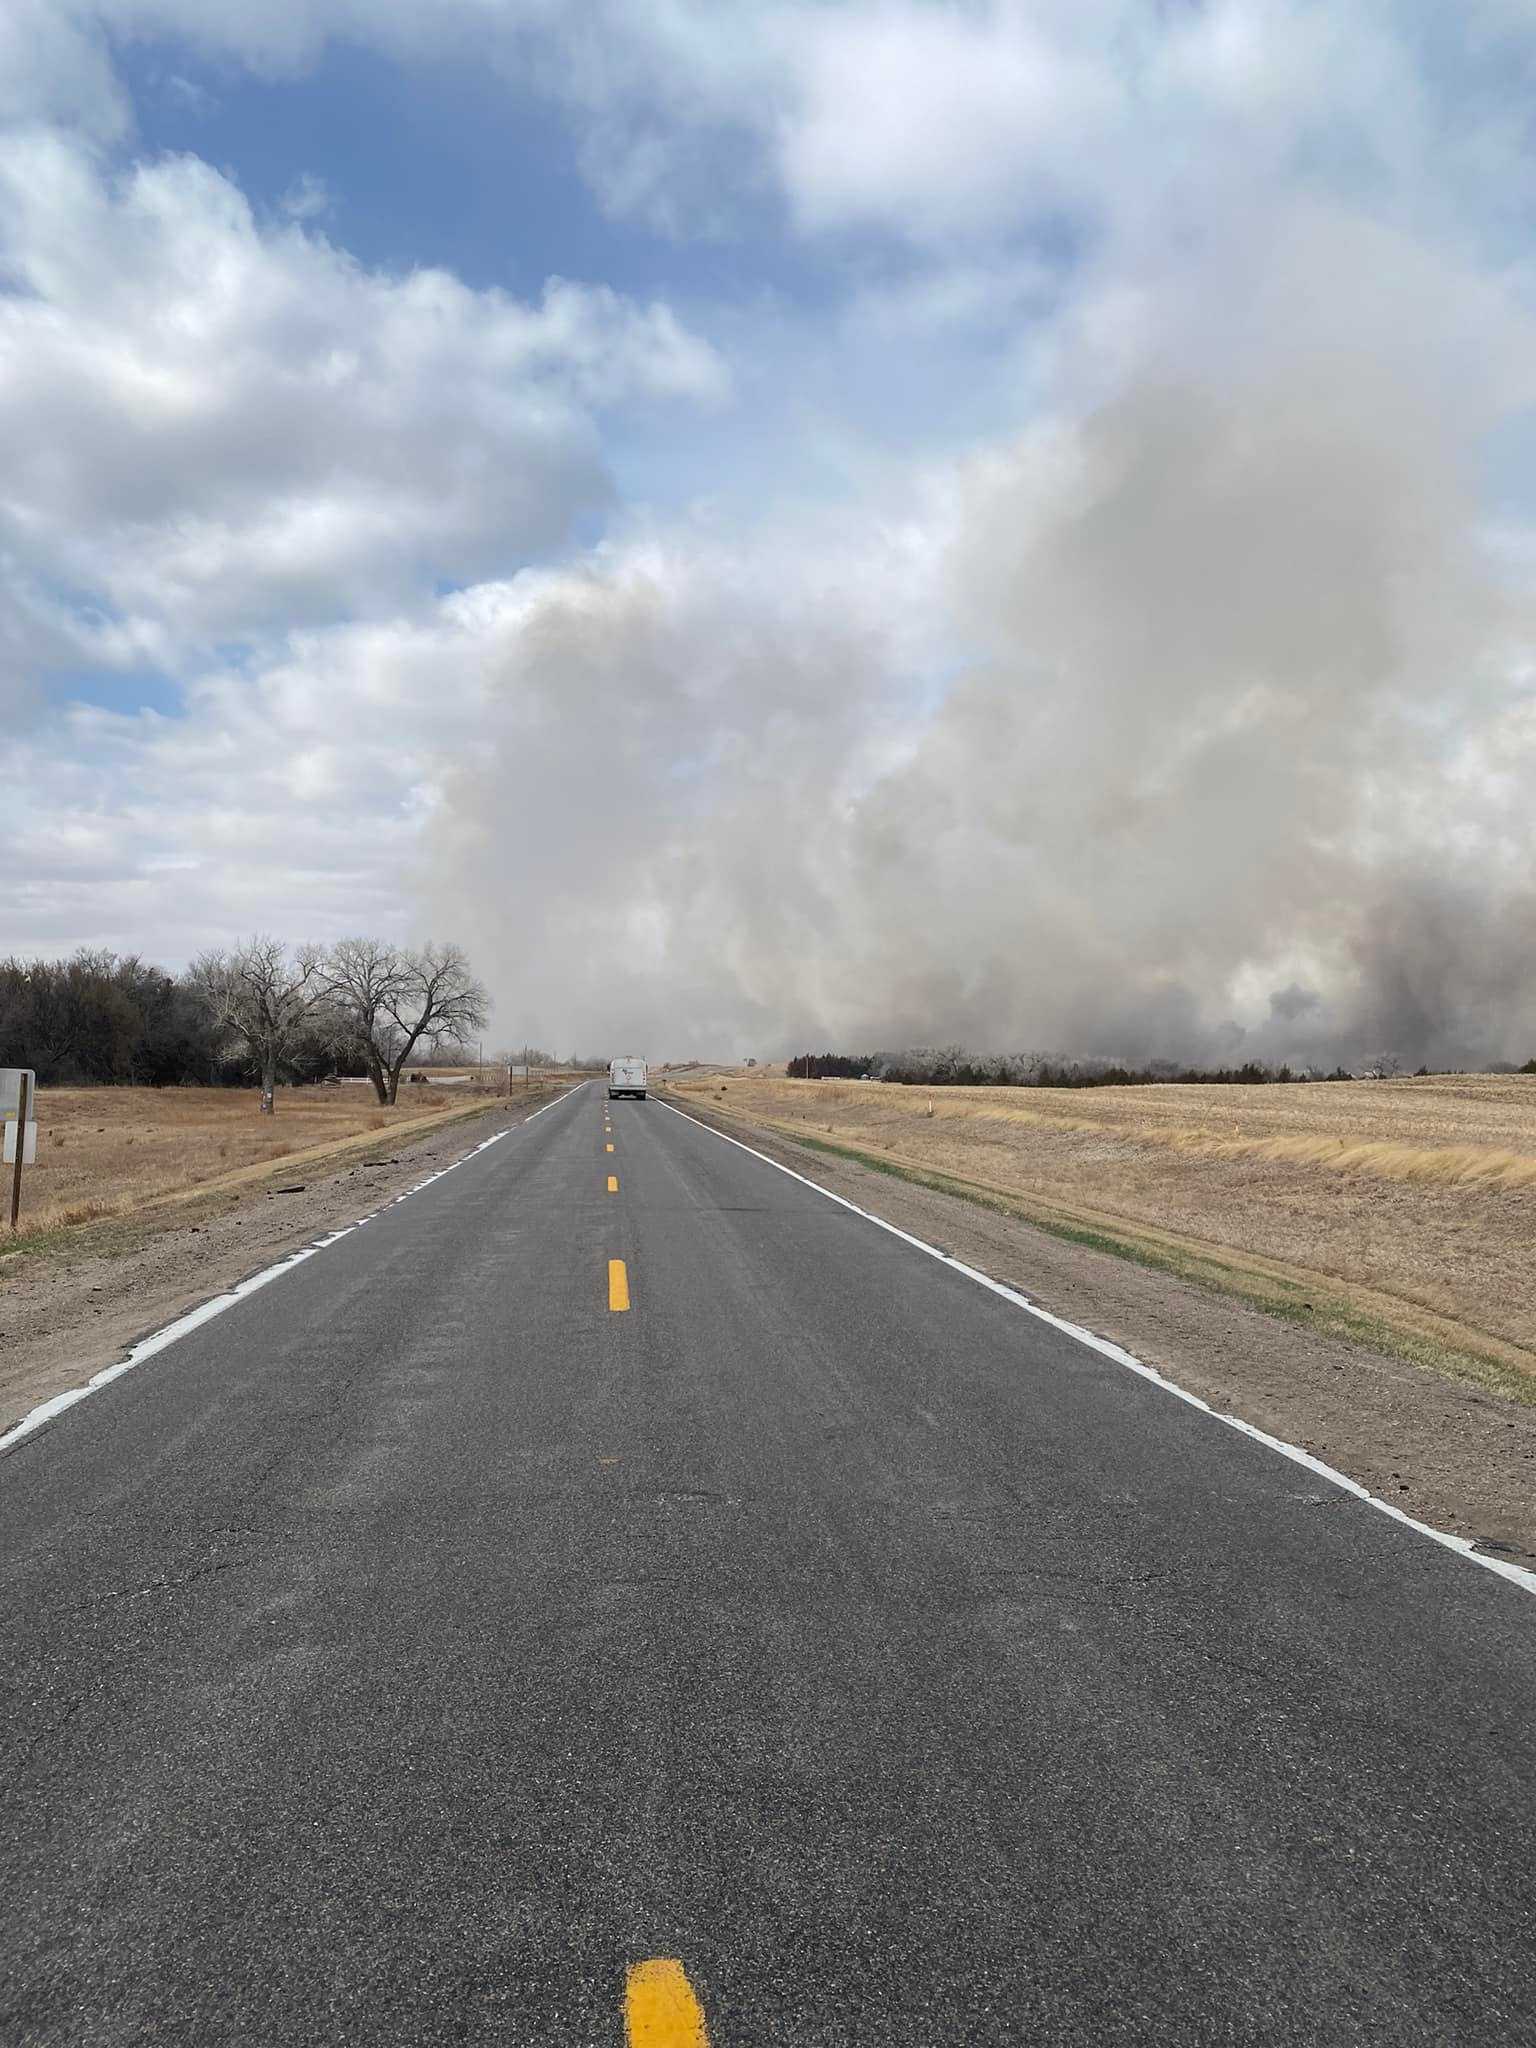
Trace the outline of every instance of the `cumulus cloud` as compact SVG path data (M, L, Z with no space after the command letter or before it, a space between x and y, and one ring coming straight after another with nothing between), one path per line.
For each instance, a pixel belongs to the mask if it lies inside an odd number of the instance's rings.
M65 122L98 139L115 139L131 125L131 107L116 75L109 48L93 9L67 0L10 0L0 15L0 123L51 121Z
M1062 208L1094 174L1095 146L1121 115L1123 93L1103 31L1111 10L1093 5L942 11L905 0L852 10L825 10L804 18L785 52L793 91L792 110L778 127L778 159L786 187L807 223L872 221L912 237L973 239Z
M431 759L471 747L478 713L477 673L500 601L496 586L438 601L413 620L397 617L296 631L267 659L198 673L175 715L74 703L57 723L12 735L13 797L0 816L0 854L13 881L8 942L45 955L87 942L181 962L235 930L270 924L332 938L361 926L406 935L415 916L405 894L421 819L431 799Z
M399 603L443 580L469 581L565 542L577 516L612 497L595 416L621 402L717 401L727 388L720 360L662 304L638 305L606 288L552 280L532 305L429 268L398 276L368 271L304 225L260 223L237 188L197 158L167 158L110 175L89 151L55 132L28 130L0 140L0 424L8 455L0 490L0 548L37 590L71 590L165 654L178 648Z
M1276 174L1440 213L1468 199L1517 230L1532 196L1525 107L1536 66L1536 22L1520 0L1465 0L1450 31L1426 0L1384 0L1345 10L1326 0L1203 0L1197 5L1121 0L745 0L723 9L713 0L592 0L577 10L557 0L265 0L15 0L30 31L17 34L12 99L47 118L74 117L115 134L132 118L109 67L110 46L159 37L275 78L303 72L334 42L367 46L403 63L472 60L573 110L579 158L603 203L682 235L728 223L734 203L775 186L810 233L864 225L927 247L1015 236L1026 226L1114 222L1218 177L1227 203L1239 202L1251 179Z
M1438 62L1430 14L1403 1L1358 10L1254 0L1159 8L1128 0L607 5L279 0L263 11L174 0L79 0L28 88L77 130L15 134L0 152L0 425L16 455L0 487L0 573L13 649L162 664L189 678L184 717L73 710L66 744L30 754L22 853L40 848L22 936L42 948L79 936L184 952L237 928L452 928L492 982L507 1036L703 1053L940 1039L1124 1055L1526 1057L1536 1000L1530 582L1516 511L1490 545L1486 453L1531 404L1529 285L1512 231L1532 193L1517 97L1536 36L1518 8L1472 0L1464 51ZM607 206L687 234L772 191L803 248L848 255L829 285L815 420L770 395L742 318L743 385L773 424L754 513L615 514L602 547L574 545L577 515L608 497L604 409L721 397L722 365L667 309L559 283L530 305L435 272L370 273L299 218L260 220L225 178L188 158L109 171L100 145L125 116L99 58L108 34L185 36L206 52L281 74L347 36L399 55L466 48L573 109L581 160ZM841 465L826 503L795 497L864 397L859 369L884 350L893 419L915 350L933 392L947 380L986 388L957 448Z

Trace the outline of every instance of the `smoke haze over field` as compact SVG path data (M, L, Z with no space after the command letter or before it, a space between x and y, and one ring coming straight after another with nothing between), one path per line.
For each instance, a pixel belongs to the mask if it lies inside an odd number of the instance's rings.
M767 0L588 0L269 0L258 10L167 0L31 0L0 14L0 695L8 710L7 947L55 955L83 942L177 964L250 932L460 939L497 998L491 1042L634 1046L659 1057L941 1042L1130 1059L1481 1062L1536 1053L1536 320L1535 13L1505 0Z
M1532 809L1536 714L1520 661L1530 616L1506 591L1476 523L1473 454L1516 388L1496 373L1514 331L1480 336L1482 377L1468 387L1452 278L1385 232L1306 212L1282 224L1258 276L1247 259L1191 289L1173 327L1146 344L1121 385L946 473L909 479L908 519L892 536L855 508L843 533L723 556L693 539L679 556L643 552L534 591L494 662L483 745L450 778L434 832L441 877L494 981L530 1011L534 1031L687 1053L946 1041L1131 1057L1484 1061L1536 1050L1536 901ZM1216 335L1223 284L1250 310L1244 332ZM955 672L935 683L937 649L967 649Z

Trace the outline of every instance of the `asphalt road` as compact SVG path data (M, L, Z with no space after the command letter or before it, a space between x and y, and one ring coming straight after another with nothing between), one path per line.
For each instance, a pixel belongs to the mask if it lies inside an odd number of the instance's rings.
M650 1958L680 1963L718 2048L773 2044L1536 2042L1536 1599L1398 1525L655 1102L612 1105L591 1085L10 1448L0 1461L3 1807L0 1811L0 2038L7 2043L623 2043L627 1970ZM657 2008L655 2041L687 2039Z

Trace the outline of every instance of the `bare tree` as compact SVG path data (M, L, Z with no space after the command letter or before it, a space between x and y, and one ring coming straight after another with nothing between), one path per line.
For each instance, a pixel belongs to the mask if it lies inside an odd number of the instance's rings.
M460 1043L484 1027L490 1010L486 989L473 977L464 951L454 944L430 944L414 952L373 939L353 938L333 946L326 963L327 982L343 1035L361 1052L381 1105L396 1102L401 1070L418 1044L431 1048Z
M330 1009L330 992L322 949L303 945L291 956L285 943L260 934L229 952L209 951L193 962L187 979L209 1014L215 1033L245 1050L260 1074L262 1114L274 1114L276 1081L280 1064L306 1030L314 1026Z
M400 1032L394 1015L408 998L408 980L404 956L398 947L378 940L358 937L343 940L331 948L326 960L326 973L340 1037L361 1056L380 1105L393 1100L387 1065Z

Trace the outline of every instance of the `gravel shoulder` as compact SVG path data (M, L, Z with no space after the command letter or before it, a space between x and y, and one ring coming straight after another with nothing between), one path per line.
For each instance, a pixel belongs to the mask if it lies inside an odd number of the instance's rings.
M967 1200L792 1142L744 1117L712 1110L685 1096L677 1102L687 1113L1016 1289L1038 1305L1116 1343L1213 1406L1309 1451L1416 1518L1528 1566L1536 1561L1536 1410L1487 1390L1443 1377L1404 1360L1309 1330L1244 1303L1100 1250L1073 1243Z
M551 1087L514 1103L494 1104L410 1141L397 1129L364 1153L350 1143L336 1162L311 1161L292 1177L304 1183L293 1192L281 1176L179 1202L136 1223L113 1222L54 1234L47 1247L0 1256L0 1433L38 1404L120 1359L138 1340L321 1236L358 1220L466 1154L496 1131L513 1128L565 1090Z

